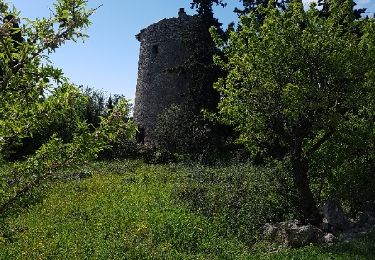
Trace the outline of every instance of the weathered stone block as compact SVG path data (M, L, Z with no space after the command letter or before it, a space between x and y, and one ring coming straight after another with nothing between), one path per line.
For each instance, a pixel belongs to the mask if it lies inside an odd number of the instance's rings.
M332 200L327 200L323 207L323 213L324 217L334 233L340 231L346 230L346 229L350 228L350 223L345 214L338 200L330 199Z

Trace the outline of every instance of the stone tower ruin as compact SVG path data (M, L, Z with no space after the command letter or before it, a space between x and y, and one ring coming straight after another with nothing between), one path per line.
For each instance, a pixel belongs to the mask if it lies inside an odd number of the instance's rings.
M185 63L195 50L189 44L189 39L191 40L192 33L197 33L197 28L199 28L200 19L196 16L191 16L186 14L183 8L181 8L177 18L164 19L142 30L136 37L140 44L140 51L134 111L134 120L138 124L140 131L140 141L149 142L159 114L172 105L182 102L191 85L191 81L189 75L176 71L177 68Z

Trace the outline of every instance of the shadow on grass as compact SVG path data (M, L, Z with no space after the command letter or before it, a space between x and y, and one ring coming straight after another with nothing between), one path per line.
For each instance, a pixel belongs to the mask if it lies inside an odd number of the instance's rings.
M272 255L266 255L265 259L285 260L289 259L308 260L316 260L314 259L323 260L375 260L375 232L371 233L360 238L354 240L348 243L342 243L331 246L320 247L318 246L307 247L300 249L288 250Z
M373 232L362 237L352 241L348 243L343 243L330 247L324 248L322 251L326 253L346 257L349 259L375 259L375 231L371 231Z

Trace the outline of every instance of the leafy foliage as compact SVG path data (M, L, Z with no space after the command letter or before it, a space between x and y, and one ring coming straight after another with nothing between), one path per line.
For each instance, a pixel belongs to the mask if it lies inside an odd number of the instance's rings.
M3 18L10 15L16 19L17 13L9 14L7 5L2 3L1 16L3 20L1 27L2 41L0 46L2 75L0 82L1 88L1 95L0 148L6 147L8 139L27 137L36 132L47 122L55 119L48 113L63 113L64 109L53 109L53 105L60 105L52 98L48 99L44 97L56 91L58 100L58 93L62 93L62 104L59 108L66 108L74 103L76 92L72 87L66 87L61 90L54 90L49 80L53 80L58 84L68 85L60 70L54 68L48 63L47 54L52 52L67 40L76 40L84 35L79 31L87 27L89 23L88 17L94 12L84 10L84 1L58 1L56 5L56 17L39 19L23 24L20 29L15 29L13 25L14 21L10 22ZM24 40L16 44L12 36L11 30L20 32ZM43 61L47 63L42 65Z
M20 144L26 138L32 139L35 135L40 135L40 140L23 161L18 161L11 165L10 174L2 174L0 181L0 214L4 213L17 200L27 193L35 186L39 185L48 179L60 168L71 165L76 166L94 157L120 135L124 135L129 139L133 134L135 129L131 121L127 119L129 108L126 100L121 100L112 110L110 115L102 119L94 131L90 130L90 125L81 118L88 100L77 87L73 85L63 76L62 71L53 67L48 60L48 55L67 41L87 37L81 32L90 24L89 17L94 13L96 9L86 10L86 1L80 0L59 0L54 4L55 10L50 18L43 18L32 21L27 19L19 26L17 10L10 11L6 3L0 1L0 15L2 23L0 25L0 66L1 70L0 87L0 157L8 156L9 146Z
M332 4L330 1L326 0L318 0L317 3L320 8L321 6L321 11L320 11L322 16L327 17L331 14L331 8ZM351 3L353 10L353 15L358 19L360 18L362 14L366 12L366 8L354 9L354 8L356 5L355 1L351 1ZM341 0L341 3L345 2Z
M124 120L124 116L128 114L128 106L125 101L121 101L114 109L109 117L103 118L99 127L93 132L89 131L89 125L83 122L77 122L77 128L71 141L66 143L55 134L44 144L36 151L35 155L29 157L24 161L17 162L12 166L13 170L7 175L1 174L1 188L0 193L4 195L0 198L0 212L4 213L15 202L30 191L34 186L38 186L50 178L55 174L63 167L76 167L93 159L105 148L119 136L125 136L130 139L134 131L134 126L128 122Z
M226 6L226 4L224 0L192 0L191 4L191 8L196 9L199 15L209 19L212 19L213 17L213 9L212 9L214 4L217 5L224 7Z
M243 9L235 8L234 12L238 14L239 16L248 14L251 12L255 15L256 19L261 23L264 21L265 15L261 10L259 7L267 8L268 5L272 5L272 6L281 10L281 11L285 11L287 7L288 3L293 2L293 0L245 0L241 0L243 7Z
M300 207L305 219L309 219L313 222L318 221L318 212L309 184L310 165L317 165L322 157L316 157L328 144L339 146L343 142L337 138L351 122L357 118L369 125L372 134L361 136L372 144L374 124L373 118L374 104L375 24L373 19L354 19L352 1L331 0L331 14L327 17L322 17L319 10L313 6L306 12L301 1L295 1L287 6L285 13L271 6L265 8L261 7L257 10L265 15L265 20L261 25L253 12L248 16L242 16L239 29L231 34L228 42L217 40L224 52L227 62L216 59L228 73L227 77L220 80L216 85L222 96L219 106L219 116L223 122L235 126L241 135L240 140L254 154L267 153L268 148L277 145L286 148L285 158L290 161L291 169L301 200ZM335 149L328 152L335 156L344 155ZM348 131L346 135L350 138L355 138L355 132Z
M184 106L173 105L165 110L158 118L154 131L154 139L157 140L157 148L160 152L174 154L197 156L198 155L214 149L215 142L213 133L212 132L212 125L210 125L204 120L203 115L194 113L191 109Z

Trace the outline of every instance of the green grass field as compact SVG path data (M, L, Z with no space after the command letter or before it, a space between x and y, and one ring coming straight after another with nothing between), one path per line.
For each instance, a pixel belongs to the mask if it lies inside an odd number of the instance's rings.
M96 163L87 168L80 170L81 174L66 174L67 178L58 178L34 195L34 203L27 208L20 208L0 220L0 259L349 259L375 259L375 233L350 243L327 247L317 247L313 246L295 250L283 249L273 253L267 250L268 245L255 245L246 244L230 232L225 232L220 221L213 221L203 215L194 213L183 203L176 200L175 191L184 183L186 172L184 167L176 165L152 166L135 161L126 162Z

